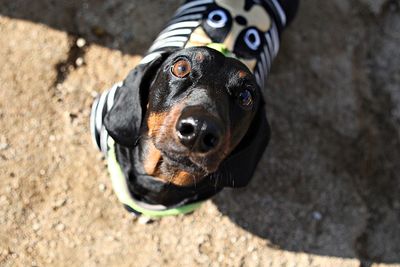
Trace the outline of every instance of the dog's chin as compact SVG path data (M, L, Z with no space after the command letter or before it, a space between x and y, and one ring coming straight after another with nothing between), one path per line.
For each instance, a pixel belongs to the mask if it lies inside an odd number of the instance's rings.
M216 172L220 164L215 164L215 160L212 164L205 164L211 160L204 159L200 159L192 158L187 156L175 155L171 153L162 152L163 161L169 165L173 168L181 170L191 174L192 175L199 178L202 178L207 175Z

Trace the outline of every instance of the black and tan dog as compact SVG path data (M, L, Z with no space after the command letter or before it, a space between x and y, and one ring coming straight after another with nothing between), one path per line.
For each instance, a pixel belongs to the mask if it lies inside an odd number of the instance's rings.
M203 200L211 197L225 187L241 187L247 184L269 140L269 128L266 118L261 90L264 86L264 80L279 49L280 34L297 10L298 0L194 0L186 2L156 40L145 57L126 79L101 95L93 104L91 120L92 133L96 143L106 156L114 189L121 202L131 211L152 216L171 215L193 211Z

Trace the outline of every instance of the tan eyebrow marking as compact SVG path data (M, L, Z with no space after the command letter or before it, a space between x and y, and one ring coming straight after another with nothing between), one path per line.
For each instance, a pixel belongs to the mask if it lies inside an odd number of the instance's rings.
M195 60L201 63L202 62L203 62L205 57L204 56L201 52L197 52L199 53L196 53L195 58Z
M242 70L238 71L238 74L239 78L245 78L248 74L248 73Z

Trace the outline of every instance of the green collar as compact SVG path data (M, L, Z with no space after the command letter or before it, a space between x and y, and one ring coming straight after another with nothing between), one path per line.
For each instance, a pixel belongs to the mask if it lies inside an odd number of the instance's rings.
M108 168L112 182L113 189L117 196L120 202L128 206L134 210L146 216L151 217L160 217L184 214L191 212L198 208L203 202L203 201L193 203L185 205L180 207L170 208L160 205L152 205L144 203L134 199L130 193L126 181L126 179L116 158L114 144L114 140L109 136L108 141L109 149L107 153L107 162Z

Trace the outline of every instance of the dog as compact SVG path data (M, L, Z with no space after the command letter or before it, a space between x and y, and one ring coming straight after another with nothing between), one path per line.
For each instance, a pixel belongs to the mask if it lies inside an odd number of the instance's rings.
M298 0L190 0L181 6L150 48L147 54L123 82L118 83L95 99L91 113L91 130L94 142L106 157L113 187L119 199L130 212L155 217L193 212L204 200L208 199L226 187L242 187L248 184L270 138L270 128L266 117L262 90L273 59L278 53L281 33L293 18L298 8Z

